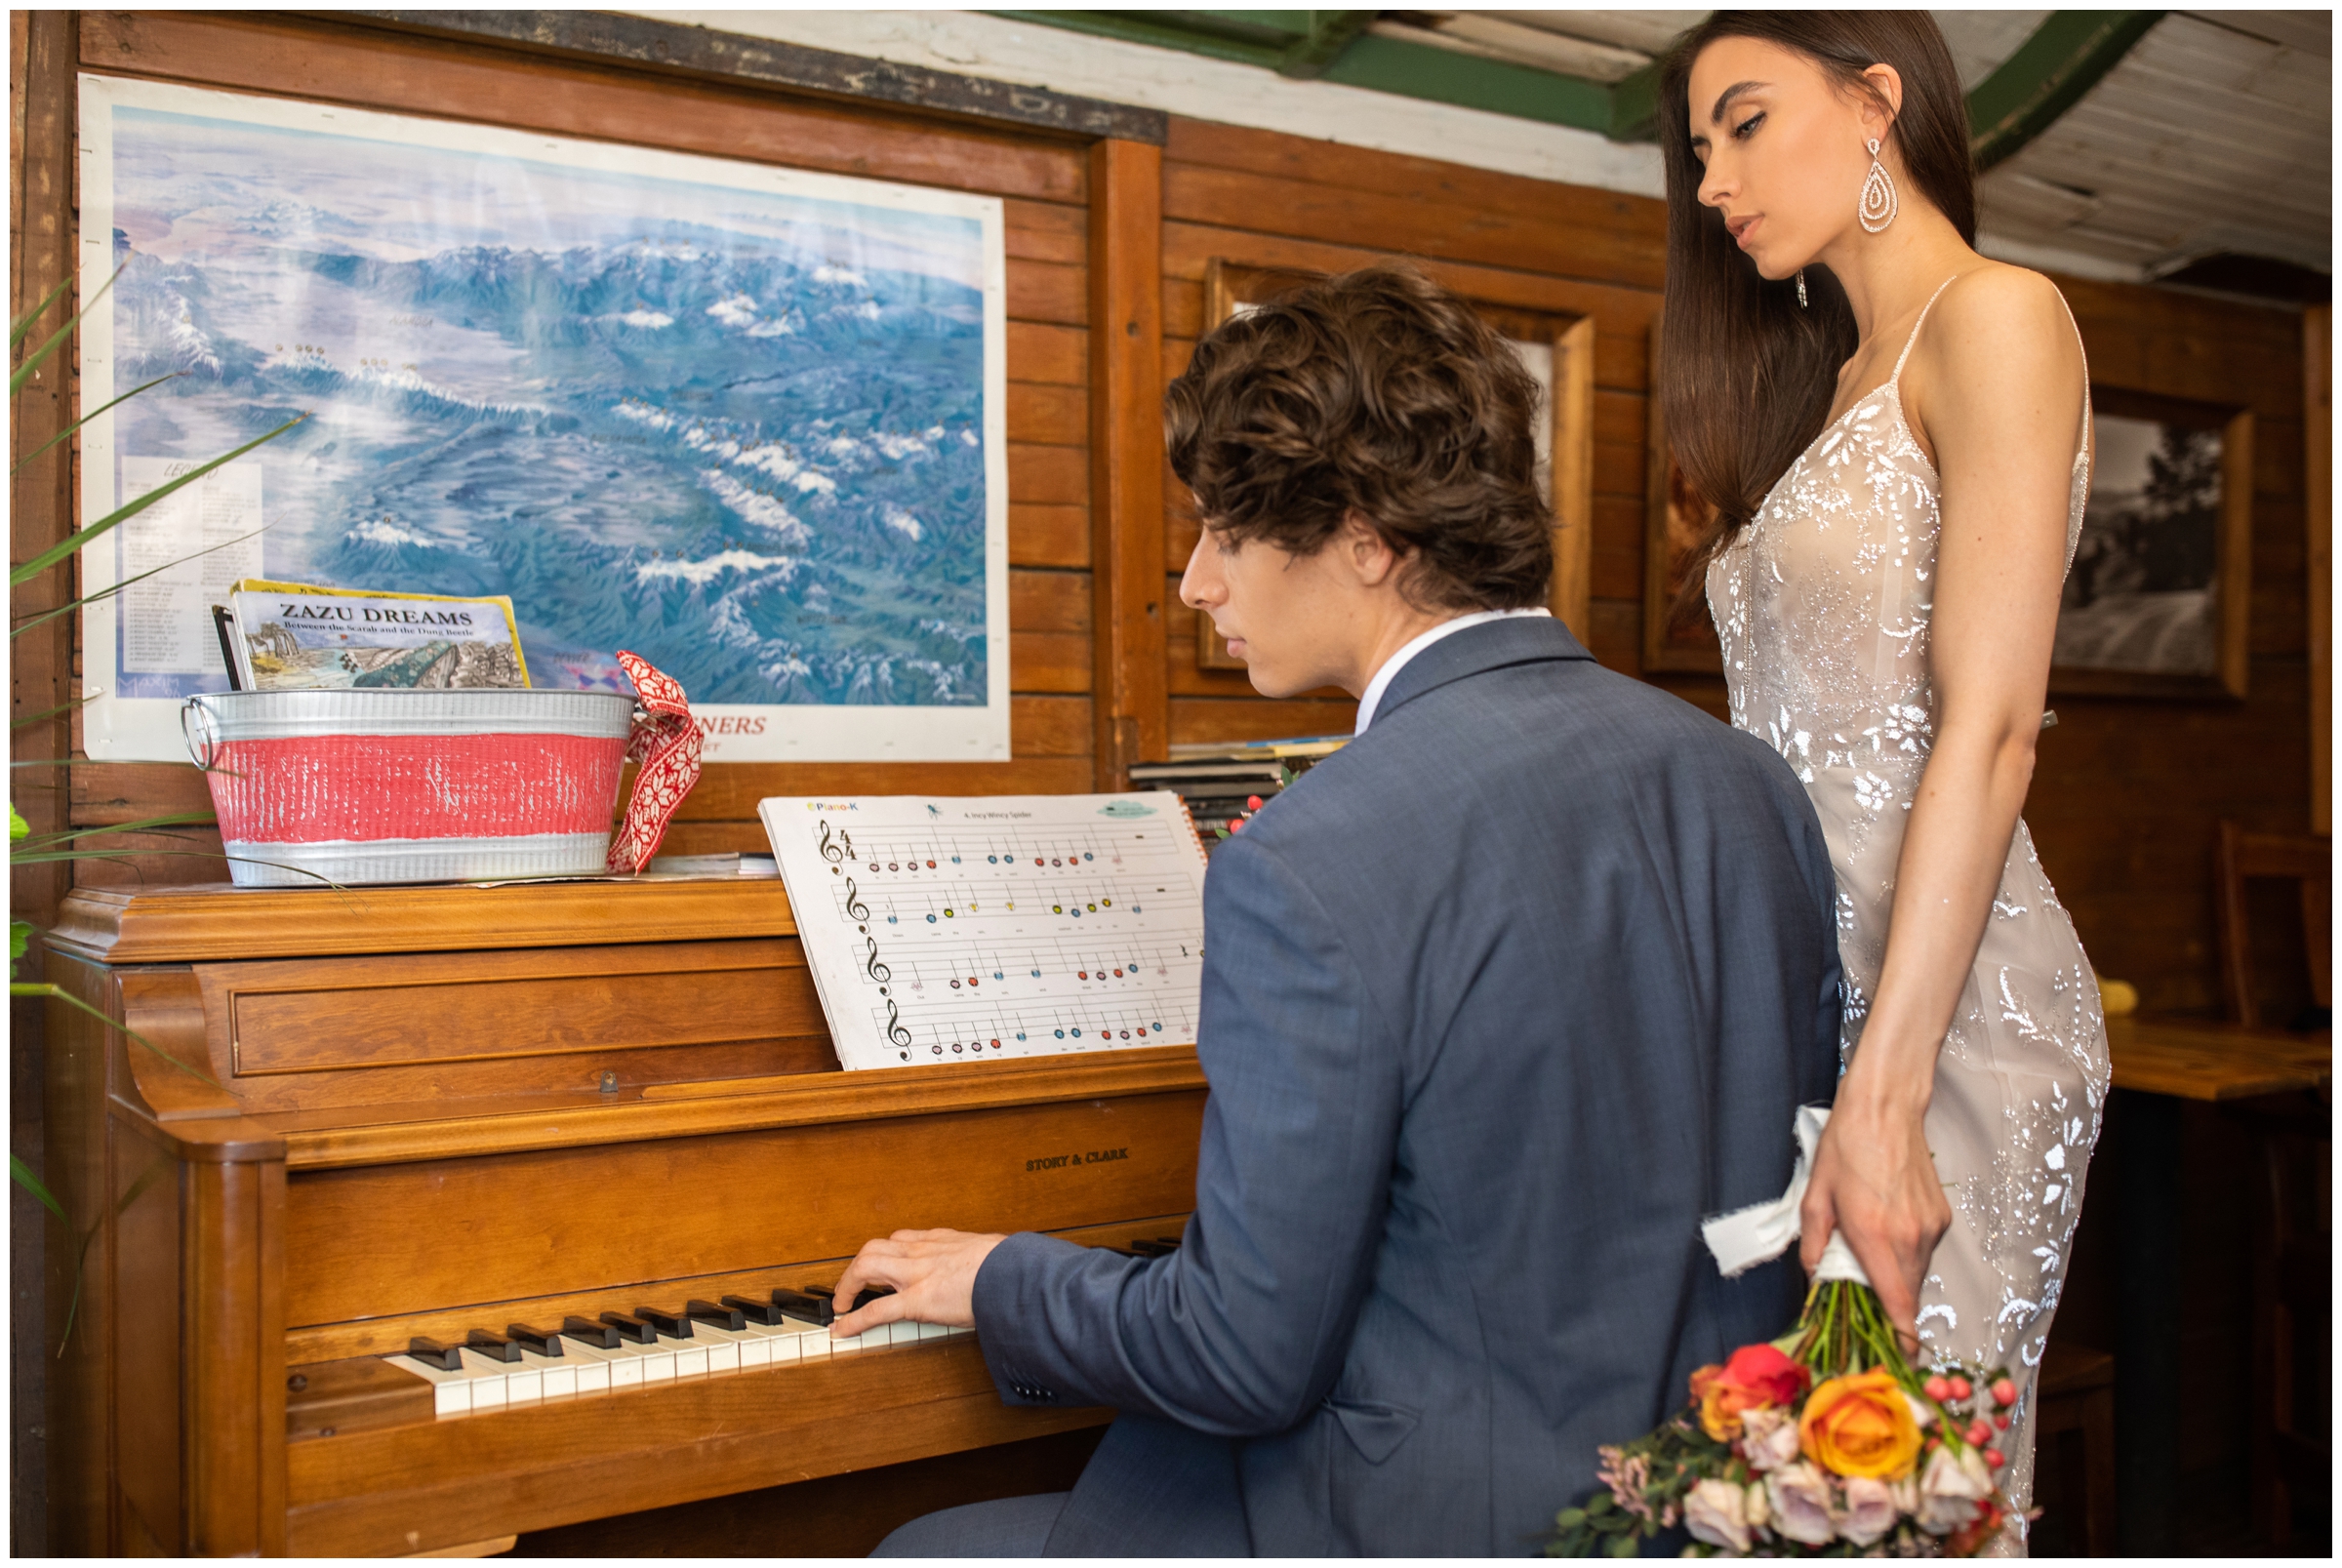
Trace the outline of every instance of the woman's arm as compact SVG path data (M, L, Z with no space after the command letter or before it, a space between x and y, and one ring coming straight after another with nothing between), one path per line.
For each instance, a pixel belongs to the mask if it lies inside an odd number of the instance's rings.
M1935 453L1943 489L1931 648L1936 738L1907 823L1881 974L1858 1049L1840 1085L1804 1203L1802 1251L1810 1268L1833 1227L1841 1228L1894 1321L1913 1332L1926 1265L1952 1217L1922 1131L1939 1051L1969 980L2032 774L2065 565L2071 473L2084 394L2083 358L2061 302L2043 277L1991 264L1959 280L1941 298L1906 374L1906 407Z

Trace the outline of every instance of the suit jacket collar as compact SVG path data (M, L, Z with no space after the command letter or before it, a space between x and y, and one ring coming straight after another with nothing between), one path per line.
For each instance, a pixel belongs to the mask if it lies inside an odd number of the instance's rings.
M1494 669L1521 663L1557 661L1590 661L1594 658L1557 618L1523 617L1485 623L1449 635L1422 651L1405 664L1383 695L1368 733L1409 702L1442 686Z

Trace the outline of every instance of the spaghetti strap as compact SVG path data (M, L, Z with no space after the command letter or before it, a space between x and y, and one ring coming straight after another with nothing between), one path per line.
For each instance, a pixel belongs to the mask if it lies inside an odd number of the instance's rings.
M1923 307L1895 365L1889 383L1899 392L1900 377L1920 330L1936 300L1958 279L1958 273L1940 285Z

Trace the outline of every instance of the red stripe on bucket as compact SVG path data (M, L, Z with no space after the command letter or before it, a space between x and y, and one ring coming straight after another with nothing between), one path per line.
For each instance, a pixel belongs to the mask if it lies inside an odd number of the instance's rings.
M218 745L208 781L224 840L249 844L494 837L610 831L627 741L550 735L456 735L452 736L342 736L228 742Z

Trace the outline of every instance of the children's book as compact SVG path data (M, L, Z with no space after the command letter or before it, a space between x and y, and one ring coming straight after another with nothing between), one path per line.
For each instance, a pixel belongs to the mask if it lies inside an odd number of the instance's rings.
M343 589L248 579L233 584L227 609L227 645L239 689L258 691L334 688L526 688L530 684L509 596L466 597Z

